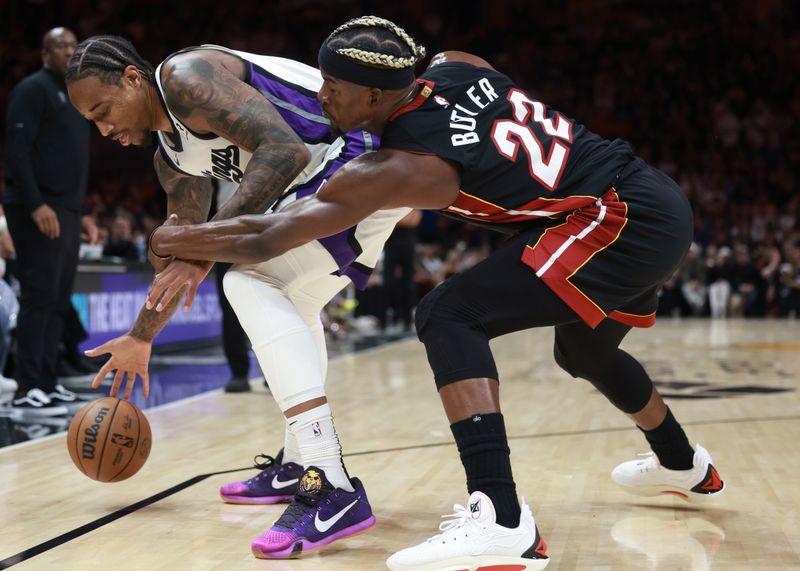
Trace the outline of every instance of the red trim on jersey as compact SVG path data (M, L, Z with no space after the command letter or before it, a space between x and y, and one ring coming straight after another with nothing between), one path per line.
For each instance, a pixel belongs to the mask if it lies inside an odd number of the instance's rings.
M627 313L616 310L612 310L608 315L609 318L628 326L634 327L647 328L653 326L656 320L656 315L655 311L647 315L640 315Z
M414 110L421 106L432 94L435 86L435 82L429 80L418 78L416 83L423 86L421 90L411 102L395 111L389 118L390 122L401 115Z
M616 241L627 222L627 204L619 200L616 190L612 188L601 198L602 204L596 204L576 210L569 215L564 223L546 230L533 247L527 245L522 256L522 261L534 269L542 280L593 329L608 316L592 299L577 287L570 280L594 255L608 247Z
M571 196L563 198L548 198L540 197L528 202L512 208L508 208L489 202L467 193L462 190L454 202L444 210L466 219L488 221L499 223L505 223L525 221L534 221L541 218L553 218L594 204L598 197L591 196ZM523 214L532 211L537 211L541 214Z

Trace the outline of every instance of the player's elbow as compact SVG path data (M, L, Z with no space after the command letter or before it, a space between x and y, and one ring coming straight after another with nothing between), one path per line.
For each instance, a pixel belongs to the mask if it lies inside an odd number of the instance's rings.
M287 187L306 167L311 162L312 156L309 150L296 135L292 133L292 141L279 144L267 141L258 147L253 154L248 169L252 169L254 165L263 167L278 176L277 180L282 180Z

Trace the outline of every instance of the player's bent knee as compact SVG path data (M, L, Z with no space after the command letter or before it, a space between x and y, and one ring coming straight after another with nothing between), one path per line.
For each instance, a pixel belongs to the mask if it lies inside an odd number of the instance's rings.
M587 348L583 350L570 350L563 347L556 341L554 344L554 359L559 366L573 377L588 380L595 384L595 379L602 376L609 366L611 354L607 353L600 354L591 352Z
M583 376L578 373L577 361L561 348L557 340L554 344L554 358L558 366L573 377L577 378Z
M434 330L441 332L443 328L447 329L453 326L470 325L469 320L459 316L458 306L459 302L457 296L451 294L443 296L451 287L455 280L451 278L438 286L424 297L417 306L415 314L415 326L419 340L424 343L426 338L430 337Z

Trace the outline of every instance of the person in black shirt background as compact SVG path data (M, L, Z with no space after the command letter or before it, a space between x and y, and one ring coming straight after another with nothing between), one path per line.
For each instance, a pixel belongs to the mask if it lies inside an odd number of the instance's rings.
M89 160L89 126L69 102L63 75L77 43L74 32L58 26L45 34L42 45L43 68L22 80L11 92L7 102L5 164L6 192L3 199L10 232L16 248L21 295L17 332L18 343L16 373L18 389L11 407L39 415L59 415L68 412L65 404L76 400L76 396L57 383L56 362L63 324L61 314L68 311L77 263L81 228L91 243L96 239L97 229L92 217L80 216L86 191Z

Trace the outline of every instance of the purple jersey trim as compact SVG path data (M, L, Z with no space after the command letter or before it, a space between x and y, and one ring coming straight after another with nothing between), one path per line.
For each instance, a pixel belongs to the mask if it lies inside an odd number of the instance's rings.
M281 116L305 143L331 143L337 136L330 129L329 122L324 116L315 94L310 94L304 89L286 83L250 61L250 74L249 83L258 90L270 101Z
M333 275L344 275L351 279L358 289L364 289L373 269L354 262L363 250L355 236L355 226L328 237L317 240L333 257L339 268ZM366 152L377 148L379 142L375 136L365 135L363 131L352 131L342 135L346 143L338 156L329 161L314 178L304 184L292 189L298 199L314 194L329 177L344 164ZM370 136L370 142L365 138Z

